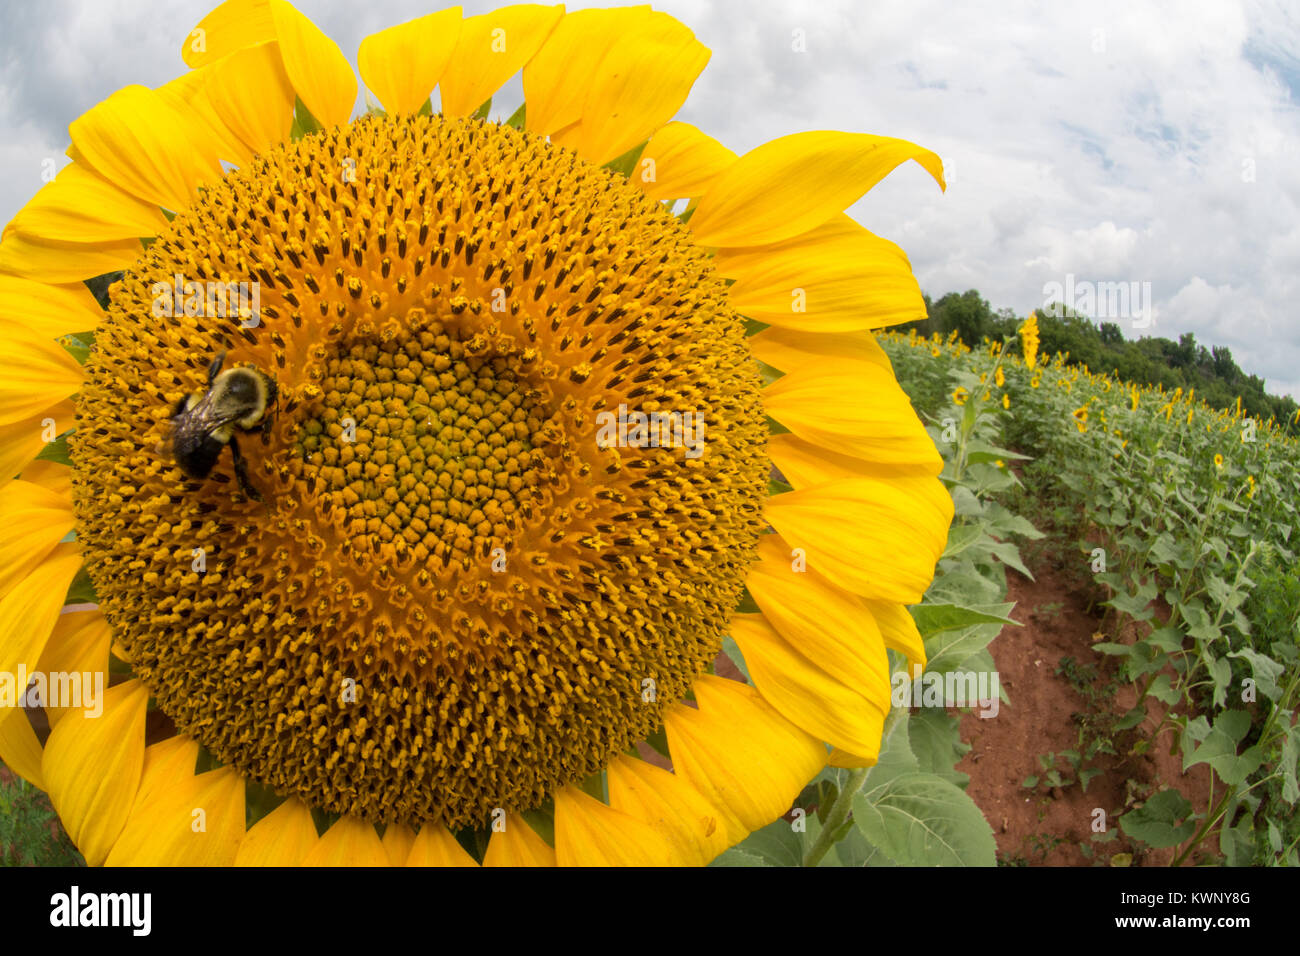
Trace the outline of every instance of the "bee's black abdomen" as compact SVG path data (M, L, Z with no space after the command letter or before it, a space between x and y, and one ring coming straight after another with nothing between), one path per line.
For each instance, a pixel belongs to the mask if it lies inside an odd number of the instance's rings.
M187 475L194 478L204 478L210 474L225 446L223 442L204 434L179 430L174 439L174 452L176 461Z

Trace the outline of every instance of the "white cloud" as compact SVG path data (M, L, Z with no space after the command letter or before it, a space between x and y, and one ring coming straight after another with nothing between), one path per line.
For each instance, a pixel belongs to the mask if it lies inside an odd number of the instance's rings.
M1070 274L1090 281L1151 281L1162 336L1191 331L1208 343L1229 345L1242 366L1299 395L1300 323L1293 322L1300 244L1300 19L1280 3L1103 3L1090 5L918 2L671 0L657 5L687 22L714 54L681 115L741 152L782 134L807 129L842 129L908 138L940 153L954 173L946 196L914 163L899 169L852 210L862 223L904 246L925 289L934 295L976 287L994 304L1023 312L1040 304L1043 283ZM180 72L179 42L214 2L179 0L146 6L124 0L51 0L43 5L7 6L0 72L0 221L6 221L39 185L40 159L63 153L68 122L116 87L132 82L156 85ZM297 5L334 37L351 60L363 35L430 9L418 0L299 0ZM481 13L500 4L469 0L466 13ZM807 52L794 50L795 30L802 31ZM520 96L517 81L501 100Z

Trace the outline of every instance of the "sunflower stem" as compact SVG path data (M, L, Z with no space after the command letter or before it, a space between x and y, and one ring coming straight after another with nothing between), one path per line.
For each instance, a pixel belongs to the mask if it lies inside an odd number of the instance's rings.
M834 845L841 830L851 814L853 800L864 784L872 767L852 769L844 785L831 808L817 839L805 854L801 865L807 867L816 866ZM882 750L885 746L904 709L895 706L887 716L882 731Z

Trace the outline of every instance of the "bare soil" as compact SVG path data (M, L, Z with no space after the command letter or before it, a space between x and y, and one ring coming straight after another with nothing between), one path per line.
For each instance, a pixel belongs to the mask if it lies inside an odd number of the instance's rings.
M973 746L956 768L972 777L967 790L994 828L1001 863L1016 865L1170 865L1177 849L1153 850L1135 846L1119 828L1119 817L1164 787L1175 787L1202 813L1209 797L1210 769L1202 764L1184 775L1180 755L1168 753L1174 736L1168 727L1146 753L1133 753L1134 744L1149 736L1164 715L1164 705L1148 698L1146 722L1133 730L1114 733L1108 726L1133 708L1138 693L1132 684L1117 682L1115 661L1091 649L1102 636L1101 608L1089 610L1094 597L1089 581L1041 555L1033 581L1009 569L1007 600L1017 602L1012 616L1026 626L1005 628L990 646L1009 703L1003 703L996 717L981 719L975 711L962 715L962 737ZM1045 776L1038 755L1072 750L1084 753L1088 740L1108 736L1116 753L1099 753L1081 767L1102 771L1083 787L1064 758L1054 764L1068 783L1050 789L1042 780L1034 789L1022 786L1029 776ZM1185 863L1196 863L1218 848L1212 835ZM1093 840L1095 823L1116 834L1105 843ZM1135 635L1126 633L1120 642L1130 642ZM1091 859L1081 848L1092 847Z

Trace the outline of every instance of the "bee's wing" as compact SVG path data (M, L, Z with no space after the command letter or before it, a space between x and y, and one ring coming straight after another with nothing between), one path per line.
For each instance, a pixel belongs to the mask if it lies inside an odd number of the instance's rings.
M175 456L183 456L206 442L214 431L235 421L235 416L221 413L211 394L206 392L198 402L188 409L173 417L171 433L169 437L171 450Z

